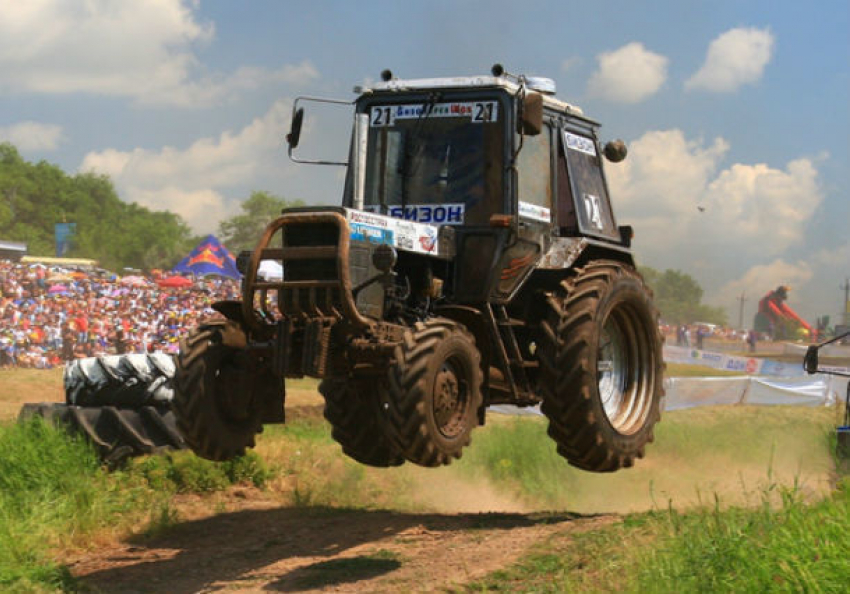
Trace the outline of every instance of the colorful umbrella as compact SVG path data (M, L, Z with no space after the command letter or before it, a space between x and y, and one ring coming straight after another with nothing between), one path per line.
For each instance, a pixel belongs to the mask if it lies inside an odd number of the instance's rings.
M130 275L122 278L120 284L124 286L137 287L143 287L148 286L148 281L144 278L140 276L134 275Z
M157 280L157 284L161 287L172 288L182 288L190 286L193 284L191 280L185 277L179 276L172 276L163 279Z

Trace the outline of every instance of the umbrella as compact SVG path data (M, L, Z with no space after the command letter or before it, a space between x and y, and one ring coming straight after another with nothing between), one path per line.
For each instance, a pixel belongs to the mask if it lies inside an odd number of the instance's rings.
M185 277L179 276L172 276L162 279L158 280L157 283L160 287L173 288L181 288L190 286L193 284L191 280Z
M148 281L144 278L140 276L134 275L130 275L122 278L120 282L121 285L135 287L144 287L148 285Z
M70 282L74 280L71 276L63 274L54 274L47 278L45 282L52 283L63 283Z
M68 287L64 285L60 284L55 284L49 288L48 291L49 294L68 293Z

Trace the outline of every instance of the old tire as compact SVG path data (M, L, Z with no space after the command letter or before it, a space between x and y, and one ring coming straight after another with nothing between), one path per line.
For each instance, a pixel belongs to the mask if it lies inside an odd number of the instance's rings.
M19 414L19 422L38 416L55 425L64 427L72 434L81 434L93 445L101 459L111 468L117 467L128 457L186 448L186 444L177 429L174 416L168 408L145 406L133 409L124 409L111 406L95 406L87 407L57 403L30 403L23 406Z
M543 398L541 409L549 421L548 433L557 442L557 450L571 464L587 471L608 472L633 465L635 458L643 457L646 444L653 440L653 427L660 418L663 395L663 364L657 311L653 305L651 293L634 268L616 262L600 261L588 265L563 284L547 298L548 311L542 321L538 347L541 366L540 388Z
M341 377L333 377L322 380L319 389L325 399L324 416L332 425L332 436L342 447L344 453L358 462L375 467L394 467L405 463L405 458L387 437L379 423L376 389L374 381Z
M173 396L172 379L174 372L174 364L172 356L162 353L130 354L82 358L68 362L65 366L63 378L67 404L87 407L106 406L135 409L146 406L167 407Z
M262 431L260 404L253 401L250 382L246 381L247 355L243 350L225 346L222 339L225 322L214 322L198 327L182 340L176 362L172 405L179 428L189 446L199 456L216 461L223 461L244 454L246 448L255 446L255 435Z
M381 417L387 434L407 460L423 466L433 467L448 464L454 459L461 457L462 449L470 443L470 433L478 424L478 413L482 403L480 357L473 336L460 325L448 319L435 318L424 322L419 322L405 332L404 339L394 350L393 360L380 391Z

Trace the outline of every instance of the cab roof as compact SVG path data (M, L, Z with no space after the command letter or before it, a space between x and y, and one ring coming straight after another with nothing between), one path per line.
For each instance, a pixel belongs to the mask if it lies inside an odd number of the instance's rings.
M518 92L521 87L519 83L502 76L483 75L460 77L411 79L394 79L373 83L370 87L356 88L355 91L362 94L403 92L414 91L425 91L437 89L465 89L498 88L504 89L512 93ZM544 105L556 111L572 115L583 116L583 111L579 107L560 100L545 91L542 93ZM526 87L535 91L535 78L529 77L526 82Z

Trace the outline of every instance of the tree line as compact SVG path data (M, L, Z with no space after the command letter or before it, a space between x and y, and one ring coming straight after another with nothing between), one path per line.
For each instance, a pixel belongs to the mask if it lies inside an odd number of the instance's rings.
M0 143L0 239L27 243L31 255L50 256L55 255L54 224L63 222L76 223L76 235L66 256L97 259L104 268L119 271L126 267L148 270L154 268L170 269L200 241L180 216L168 211L154 211L134 203L122 202L108 176L90 173L68 174L57 166L43 161L34 164L23 159L15 147L7 143ZM643 266L640 271L655 294L655 300L665 322L675 324L699 321L722 324L727 320L723 309L702 304L703 289L690 275L676 270L659 271ZM265 191L255 191L240 204L240 212L219 224L217 236L232 253L253 249L267 224L277 216L283 208L304 205L301 200L289 201Z
M668 269L662 272L649 267L640 267L640 271L649 287L653 290L655 303L661 314L662 321L669 324L689 324L699 321L723 326L727 324L727 317L724 308L706 305L702 303L703 289L695 279L688 274L678 270Z
M126 267L148 270L154 268L170 269L200 241L201 237L193 233L181 216L168 211L155 211L134 203L127 203L119 198L112 182L107 176L90 173L67 174L60 167L43 161L32 163L25 160L14 146L8 143L0 143L0 239L25 243L29 254L39 256L55 256L55 224L60 223L75 223L75 234L65 257L95 258L105 269L120 270ZM304 205L301 201L289 202L266 192L255 192L241 204L241 213L220 223L218 237L233 252L252 248L265 226L286 206Z

